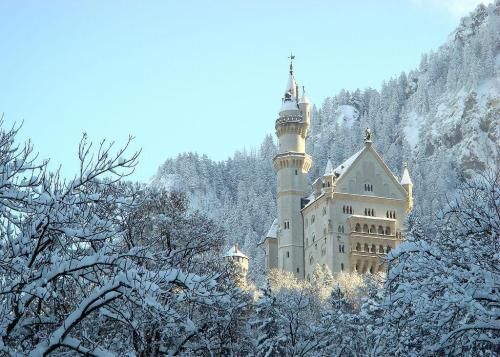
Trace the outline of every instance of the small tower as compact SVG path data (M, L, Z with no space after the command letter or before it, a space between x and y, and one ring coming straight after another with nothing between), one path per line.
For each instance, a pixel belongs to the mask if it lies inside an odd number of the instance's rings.
M249 260L247 256L239 250L238 245L234 244L228 251L225 256L225 258L228 262L230 266L232 273L236 279L240 283L245 282L249 267Z
M411 179L409 173L407 166L407 164L405 161L403 171L402 178L400 183L406 191L407 193L407 201L406 212L408 213L412 210L413 206L413 194L412 192L413 188L413 184Z
M332 190L336 178L335 175L334 171L333 166L330 160L328 158L327 166L326 164L325 172L323 176L324 180L324 186L326 190Z
M301 212L301 198L306 197L308 189L307 180L307 175L312 163L311 157L305 151L305 146L307 134L310 124L310 103L304 92L299 100L298 86L295 80L293 68L294 55L290 55L290 67L288 80L278 118L275 123L276 134L278 138L279 146L278 153L272 161L277 175L277 194L278 228L277 232L278 248L278 269L294 273L297 278L304 278L304 257L303 220Z

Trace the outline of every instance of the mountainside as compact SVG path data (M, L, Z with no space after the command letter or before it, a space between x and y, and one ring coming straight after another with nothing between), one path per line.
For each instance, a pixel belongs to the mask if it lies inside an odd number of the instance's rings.
M452 195L456 183L460 176L470 177L489 168L497 166L499 149L500 85L498 74L500 67L500 0L493 5L481 6L463 20L444 45L435 52L423 55L419 68L390 79L378 91L371 88L351 91L343 90L336 96L326 98L320 107L314 109L307 151L313 156L312 179L324 170L328 157L335 163L339 163L357 151L362 144L363 129L372 128L374 146L396 175L400 173L403 162L407 162L413 179L416 209L423 217L435 214L446 196ZM257 152L237 152L232 159L220 163L194 154L183 154L174 159L168 159L159 169L152 184L188 192L193 208L200 208L221 222L226 229L228 242L238 242L251 259L254 274L261 268L262 251L256 246L269 227L276 213L275 201L276 183L271 161L276 152L272 137L268 135ZM273 113L269 113L271 129Z

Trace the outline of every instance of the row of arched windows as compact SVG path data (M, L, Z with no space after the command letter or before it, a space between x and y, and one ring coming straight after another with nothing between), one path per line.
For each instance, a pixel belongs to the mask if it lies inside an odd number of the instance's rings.
M343 213L346 214L353 214L353 210L352 206L343 206Z
M374 243L370 246L366 242L363 247L358 241L355 248L355 251L364 252L377 253L381 254L388 253L392 250L391 246L387 245L384 250L384 245L380 245L379 244L378 249Z
M371 225L370 227L366 224L364 224L361 230L361 225L362 224L358 223L355 226L355 232L361 232L375 234L386 235L390 235L391 233L391 228L388 226L385 227L385 230L383 226L378 226L378 229L375 225Z
M373 192L373 185L371 184L365 184L364 187L365 191L372 192Z
M290 229L290 226L289 221L284 221L284 229Z
M340 233L344 233L344 226L343 225L339 225L338 228L338 232Z
M343 244L339 244L339 253L345 253L345 248Z
M374 209L370 208L365 208L364 212L365 216L375 216L375 212Z
M386 218L396 219L396 212L394 211L387 211L386 214Z

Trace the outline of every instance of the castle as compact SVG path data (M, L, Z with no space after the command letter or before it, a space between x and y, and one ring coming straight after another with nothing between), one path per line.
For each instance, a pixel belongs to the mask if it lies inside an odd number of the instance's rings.
M317 266L328 268L333 272L376 272L383 269L380 258L399 245L405 234L405 218L413 207L412 182L405 164L401 181L393 174L373 147L369 128L365 131L364 147L336 168L328 161L323 176L316 179L312 185L312 192L309 192L307 175L313 160L305 151L307 135L310 125L310 102L303 89L300 98L291 60L288 80L280 112L274 126L279 143L278 154L272 159L277 178L277 216L263 242L267 269L276 268L293 273L297 277L310 281Z

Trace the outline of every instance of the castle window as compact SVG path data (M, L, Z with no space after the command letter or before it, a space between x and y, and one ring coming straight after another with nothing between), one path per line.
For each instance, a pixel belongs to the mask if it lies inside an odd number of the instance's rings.
M369 252L369 245L367 244L364 245L364 250L365 252Z
M378 226L378 234L384 234L384 230L382 226Z
M361 251L361 244L359 243L357 243L355 250L357 251Z
M376 229L375 225L371 225L370 229L370 233L376 233Z
M345 215L346 211L346 206L343 206L343 212Z
M297 271L298 274L300 272L300 270L297 266L296 272Z
M341 263L341 271L344 271L344 265L345 264Z
M380 245L379 248L379 253L384 253L384 249L382 245Z
M369 231L368 225L366 224L364 224L363 227L363 232L368 233Z
M376 251L376 246L374 245L372 245L371 250L372 253L375 253Z
M355 270L358 271L358 264L355 264Z
M340 253L342 252L341 248L341 245L338 246L339 250L339 254Z
M373 267L370 267L370 270L369 270L372 275L373 273Z
M342 245L342 253L345 253L344 245Z
M371 216L375 216L375 212L374 209L371 209Z
M386 235L391 235L391 230L389 226L386 227L386 233L385 231Z
M391 247L389 246L387 246L386 249L386 253L389 253L391 251Z
M361 230L361 226L358 222L355 226L355 232L360 232Z
M353 210L351 205L350 208L350 214L353 214Z
M341 233L341 227L339 224L338 228L338 232Z
M296 169L295 171L295 175L298 175L298 171Z
M289 251L287 251L287 258L291 257L290 256Z

